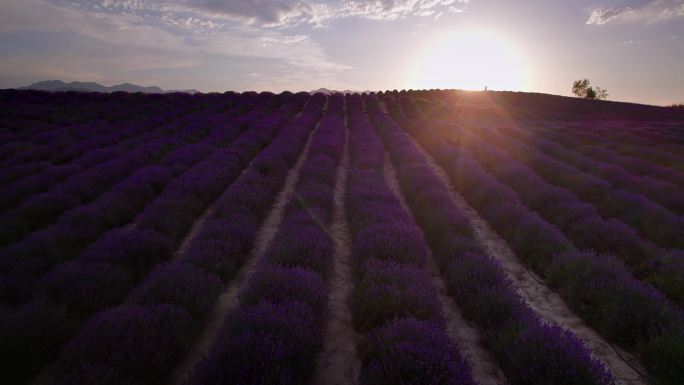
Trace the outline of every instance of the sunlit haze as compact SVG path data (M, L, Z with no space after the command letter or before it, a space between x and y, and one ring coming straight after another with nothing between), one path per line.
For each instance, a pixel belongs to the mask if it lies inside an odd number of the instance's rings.
M294 91L324 88L339 90L373 90L423 88L439 88L511 90L570 95L573 80L585 78L609 91L609 99L663 105L684 101L684 77L680 71L684 58L684 0L578 0L574 1L438 0L255 0L233 1L190 0L3 0L0 4L0 88L25 86L41 80L90 81L110 85L126 82L169 89L197 89L201 91Z
M521 55L513 44L494 32L474 29L466 29L444 33L442 37L431 43L426 45L426 53L417 55L418 60L410 87L418 89L445 88L455 88L469 90L481 90L487 87L491 89L506 90L519 90L527 88L526 79L526 69Z
M9 385L544 385L684 385L684 0L0 0L0 382Z

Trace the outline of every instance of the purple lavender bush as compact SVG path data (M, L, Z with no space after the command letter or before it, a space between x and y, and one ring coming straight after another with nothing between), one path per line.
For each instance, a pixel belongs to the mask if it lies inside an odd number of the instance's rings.
M352 317L352 322L356 330L365 333L375 329L394 319L413 318L423 321L442 322L441 304L437 299L437 294L435 290L430 284L430 280L426 273L421 270L409 265L392 262L379 261L370 259L365 264L361 279L355 286L351 301Z
M223 282L215 275L183 262L172 262L159 266L139 285L129 295L127 302L142 305L169 304L187 310L194 319L200 319L208 314L223 288Z
M78 331L78 321L64 307L45 301L35 301L14 309L0 305L0 358L0 368L3 374L3 379L8 383L27 383L37 376L41 369L53 360L58 350L72 335Z
M88 384L99 383L102 379L111 384L166 384L166 377L179 353L189 342L184 334L178 332L188 330L191 319L186 311L170 305L141 306L137 305L125 305L102 312L91 319L81 328L79 335L70 342L61 353L56 364L55 375L49 383L56 384Z
M420 385L425 384L474 385L470 367L443 329L431 323L408 318L404 318L389 322L378 329L370 336L362 371L360 384L403 384Z
M313 353L318 350L322 331L311 308L300 302L286 302L275 304L264 301L254 305L241 307L238 311L227 318L222 331L211 351L195 368L193 374L188 381L187 385L239 384L243 385L274 384L293 385L303 383L311 369Z

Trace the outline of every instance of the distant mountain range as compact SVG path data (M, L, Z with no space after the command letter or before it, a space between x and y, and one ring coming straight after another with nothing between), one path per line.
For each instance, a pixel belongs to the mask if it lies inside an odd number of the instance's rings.
M316 90L310 91L310 94L321 93L328 95L335 93L352 94L370 93L371 91L365 90L367 91L361 91L341 90L343 91L337 90L332 90L325 88L321 88Z
M195 89L185 90L164 90L158 87L154 86L145 87L129 83L125 83L111 86L106 86L93 82L79 82L75 81L67 83L60 80L48 80L37 82L25 87L20 87L17 89L25 89L51 91L70 91L93 92L108 93L121 91L131 93L139 92L144 93L170 93L174 92L195 93L201 92Z
M164 90L156 86L142 86L130 83L126 83L110 86L106 86L93 82L83 82L73 81L68 83L60 80L46 80L37 82L25 87L19 87L20 90L38 90L58 92L72 91L110 93L115 92L122 92L134 93L138 92L145 93L169 93L180 92L193 94L201 92L195 89L183 90ZM316 90L310 91L310 94L321 93L329 95L335 93L352 94L359 93L369 93L372 91L333 90L325 88L321 88Z

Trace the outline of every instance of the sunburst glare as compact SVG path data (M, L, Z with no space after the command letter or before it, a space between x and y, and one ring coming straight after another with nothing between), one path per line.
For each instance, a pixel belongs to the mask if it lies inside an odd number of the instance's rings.
M481 90L485 88L503 90L521 90L525 87L526 77L526 69L522 56L510 42L492 31L471 29L459 31L449 31L425 50L424 54L419 56L410 81L412 88L452 88L468 90Z

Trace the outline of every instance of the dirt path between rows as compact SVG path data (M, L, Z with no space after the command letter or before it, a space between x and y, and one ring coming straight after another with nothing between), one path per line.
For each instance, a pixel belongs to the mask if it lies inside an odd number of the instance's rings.
M237 178L225 188L223 193L217 198L211 204L195 221L181 243L172 256L171 261L177 261L183 259L190 243L195 237L206 221L213 213L217 204L221 201L223 195L249 168L258 155L252 159ZM55 369L55 361L42 370L31 383L33 385L40 385L45 384L52 375ZM120 227L124 231L131 231L138 227L134 217L130 222ZM217 147L212 154L216 152L230 148L233 142L222 147ZM295 116L299 116L304 112L304 108ZM240 135L244 134L249 128L240 133ZM208 155L204 160L208 159L212 155ZM307 100L303 108L306 107L308 100ZM174 179L180 176L178 174ZM201 161L194 165L203 162ZM170 181L166 188L171 183Z
M257 153L242 170L238 176L231 184L227 186L221 194L195 221L178 248L172 257L175 261L183 258L190 244L210 216L216 211L216 207L222 200L223 196L234 183L239 180L242 175L244 175L258 156ZM293 119L296 119L304 113L304 110L309 103L308 99L304 104L301 111L297 113ZM217 150L228 149L239 136L237 136L231 143L221 148L217 148ZM248 129L239 134L242 135L250 129Z
M174 254L173 260L178 260L183 258L191 241L193 240L208 218L212 215L216 207L222 200L223 196L234 183L243 175L247 172L252 165L254 161L258 156L257 153L242 170L239 176L229 185L225 188L223 193L203 212L201 216L197 218ZM307 100L300 111L294 116L292 120L296 119L303 114L305 109L309 102L309 100ZM239 136L238 136L229 144L224 147L216 149L218 151L228 149ZM249 128L240 133L240 136L250 129ZM277 136L277 133L273 136Z
M545 320L562 325L573 332L587 343L596 357L600 359L608 366L615 376L619 385L646 385L647 383L635 369L644 374L646 370L633 355L611 345L601 335L585 324L583 320L572 312L564 302L559 295L544 285L543 281L521 263L506 241L490 228L488 224L465 200L453 187L446 173L422 147L414 139L414 144L425 156L429 164L449 190L453 201L456 205L469 219L472 225L476 239L483 245L488 253L499 260L519 293L530 306L535 311Z
M473 376L480 385L502 385L509 384L504 374L498 365L495 357L483 347L478 329L463 317L461 310L456 303L447 293L447 287L439 272L438 268L431 253L425 268L431 277L431 282L437 289L443 312L445 317L448 334L454 340L473 370ZM402 192L393 166L389 154L385 151L384 173L387 184L397 197L403 209L413 218L412 212L406 202Z
M212 215L215 210L216 205L220 203L222 199L223 193L200 215L194 222L189 232L188 232L178 248L176 250L173 256L172 260L175 261L182 259L185 255L190 243L196 236L199 231L203 226L207 219ZM232 182L224 191L224 193L232 186ZM243 173L249 166L248 164L247 168L243 169Z
M210 348L223 323L224 318L229 311L237 307L239 299L238 295L245 286L252 275L257 269L261 255L265 252L269 244L276 234L283 215L285 207L293 193L299 177L299 171L307 157L312 138L320 123L320 119L316 126L310 133L306 143L294 167L289 170L283 188L279 193L274 204L257 234L254 247L247 260L227 286L216 302L208 317L205 327L184 359L173 371L171 377L171 383L175 385L182 385L194 368L197 362L201 360Z
M352 327L351 311L348 303L353 287L351 263L351 238L346 219L345 201L347 181L349 168L349 133L347 129L344 151L337 173L334 195L334 207L331 233L335 246L335 252L332 271L329 281L330 295L329 312L324 333L324 337L322 350L316 362L311 384L320 385L352 385L357 383L361 368L361 363L356 349L357 343L362 337Z
M217 206L223 201L223 196L229 191L230 187L242 177L252 165L254 161L258 156L258 155L251 159L247 166L243 168L239 176L231 183L227 186L221 194L194 222L190 230L174 253L172 260L177 261L183 259L191 242L192 242L207 220L212 216L215 211Z

